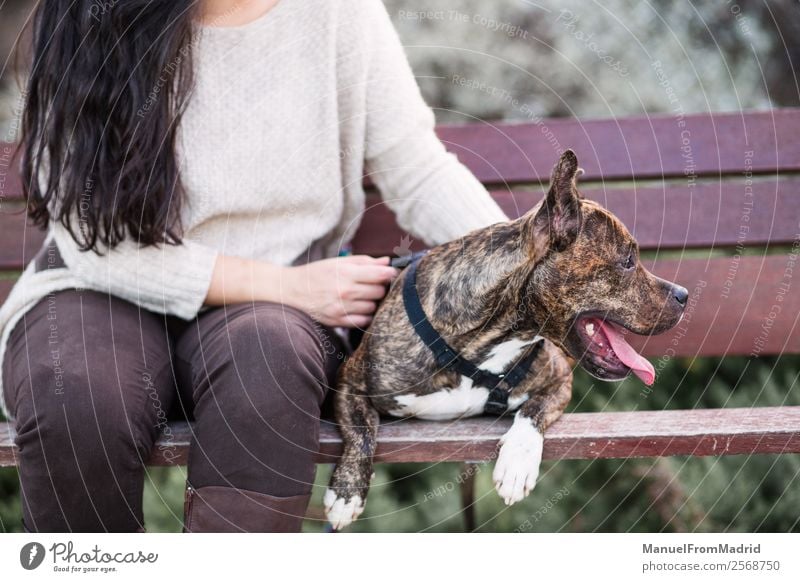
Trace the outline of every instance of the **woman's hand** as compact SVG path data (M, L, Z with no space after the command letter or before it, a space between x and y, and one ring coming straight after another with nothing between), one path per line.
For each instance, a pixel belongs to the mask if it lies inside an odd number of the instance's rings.
M386 285L396 277L399 271L389 265L389 257L374 258L363 255L356 255L322 260L286 269L283 280L284 302L305 311L318 321L329 326L356 327L364 328L370 323L378 302L386 294Z
M332 258L314 262L295 267L284 267L261 261L222 255L218 255L205 301L205 305L221 305L255 301L269 301L283 303L301 309L323 324L330 326L365 327L370 323L378 301L386 294L386 285L400 272L389 265L389 257L374 258L362 255Z

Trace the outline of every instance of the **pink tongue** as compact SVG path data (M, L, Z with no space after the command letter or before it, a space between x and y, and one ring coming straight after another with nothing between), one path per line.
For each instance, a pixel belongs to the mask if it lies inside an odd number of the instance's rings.
M627 342L621 333L611 324L606 322L601 324L613 350L621 362L631 369L635 375L641 379L645 384L649 386L653 384L655 377L655 370L650 362L635 351Z

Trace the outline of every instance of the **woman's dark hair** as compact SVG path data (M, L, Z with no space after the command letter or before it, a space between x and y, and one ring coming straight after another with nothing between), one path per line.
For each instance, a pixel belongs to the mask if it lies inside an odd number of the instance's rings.
M33 46L31 72L25 93L26 103L22 124L22 180L31 219L44 229L51 219L61 221L81 248L101 253L102 247L112 248L129 235L142 245L179 244L181 238L180 211L183 194L175 152L177 127L190 94L192 82L191 54L195 0L40 0L33 16Z

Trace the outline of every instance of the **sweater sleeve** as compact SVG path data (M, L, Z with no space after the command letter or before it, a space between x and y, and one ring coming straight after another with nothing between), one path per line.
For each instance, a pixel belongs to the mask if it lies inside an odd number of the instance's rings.
M197 242L185 239L182 244L143 247L128 238L113 248L100 255L92 251L82 251L64 226L54 221L51 225L52 236L67 267L84 287L118 296L151 311L172 315L188 320L194 317L202 307L209 288L217 254L216 250Z
M434 132L435 120L433 112L425 103L398 36L382 2L378 0L366 0L362 5L366 14L368 63L366 99L367 103L365 158L367 172L380 191L387 206L396 214L399 226L429 244L439 244L460 237L472 230L509 219L477 179L453 154L448 152Z

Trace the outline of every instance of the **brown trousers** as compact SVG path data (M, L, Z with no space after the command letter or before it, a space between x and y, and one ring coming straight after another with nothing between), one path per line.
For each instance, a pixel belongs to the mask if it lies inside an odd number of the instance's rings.
M264 302L211 309L188 322L146 311L118 298L91 291L69 290L50 295L29 311L12 332L2 372L6 401L15 416L23 506L23 524L29 531L135 531L143 529L142 499L145 462L168 419L184 417L195 420L188 467L188 481L192 488L225 487L278 497L306 496L311 490L315 473L314 456L318 448L320 410L327 391L347 348L336 333L293 307Z

